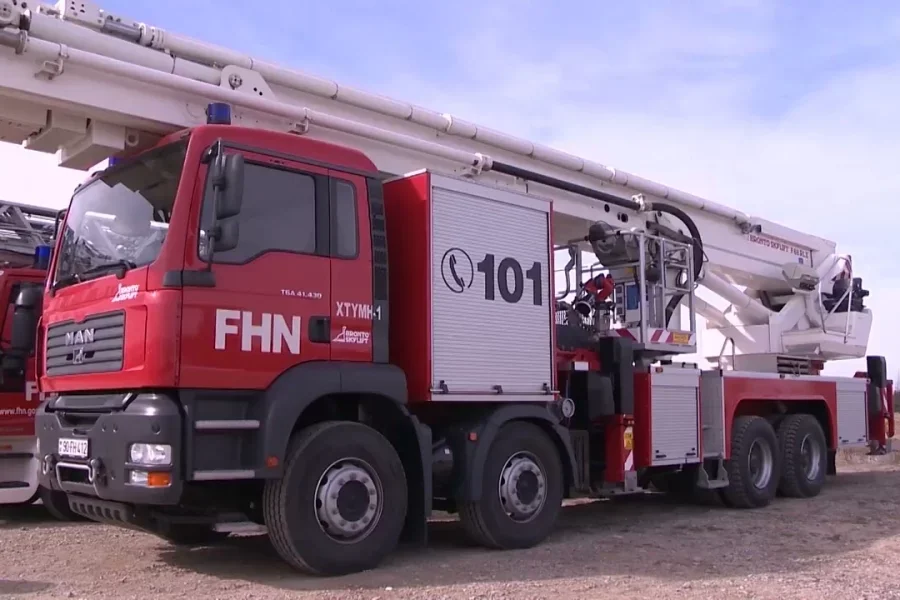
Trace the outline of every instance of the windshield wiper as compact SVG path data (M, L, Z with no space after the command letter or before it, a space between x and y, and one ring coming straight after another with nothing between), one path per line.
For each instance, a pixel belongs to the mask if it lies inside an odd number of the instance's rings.
M61 278L54 283L51 288L54 291L72 284L77 283L81 281L81 277L79 273L74 273L65 276Z
M52 287L53 291L72 284L81 282L96 278L109 273L115 270L117 278L122 278L127 270L137 267L135 263L131 261L120 259L121 260L98 264L83 271L67 275L56 281Z
M77 282L86 281L115 271L117 278L121 279L128 270L136 267L135 263L131 261L121 259L115 261L99 264L89 268L77 274ZM95 277L88 277L93 275Z

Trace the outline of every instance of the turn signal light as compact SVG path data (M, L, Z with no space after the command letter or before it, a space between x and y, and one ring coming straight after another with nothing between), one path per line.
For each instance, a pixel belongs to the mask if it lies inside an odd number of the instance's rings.
M152 472L148 473L147 486L150 487L168 487L171 483L171 474L167 472Z
M172 482L171 473L167 472L132 471L130 474L130 483L150 488L168 487Z

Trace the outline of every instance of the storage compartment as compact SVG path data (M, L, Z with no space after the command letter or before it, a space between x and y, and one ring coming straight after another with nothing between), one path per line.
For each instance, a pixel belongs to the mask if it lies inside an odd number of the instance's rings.
M553 294L551 283L550 201L502 189L425 171L385 183L385 196L390 270L391 360L403 368L410 380L411 400L502 401L548 400L547 394L555 387L552 350Z
M725 458L724 380L723 372L719 369L711 371L701 372L700 404L701 410L702 440L703 458Z
M866 379L861 379L837 381L837 423L838 443L839 447L864 446L867 442L868 424L866 388Z
M700 461L698 421L700 372L696 369L673 367L667 367L661 372L651 372L651 400L652 404L651 421L652 432L651 465L655 466L696 463Z

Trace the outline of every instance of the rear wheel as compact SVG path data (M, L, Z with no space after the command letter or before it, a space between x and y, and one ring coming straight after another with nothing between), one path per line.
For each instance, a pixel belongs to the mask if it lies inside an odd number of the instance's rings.
M750 415L736 418L733 423L731 441L731 456L727 466L729 485L720 492L727 505L737 508L755 508L767 506L775 497L781 472L781 459L777 437L770 423L765 418Z
M294 568L316 575L340 575L374 568L397 546L407 513L407 481L401 460L390 442L374 429L355 422L331 421L314 425L295 434L290 442L283 478L266 482L263 499L263 511L270 538L279 555Z
M807 414L792 414L785 417L779 425L777 433L782 454L783 466L782 473L779 483L779 490L785 497L804 498L817 496L824 485L826 476L828 447L822 427L814 416Z
M555 525L562 504L564 483L561 461L556 446L541 428L531 423L520 421L512 421L503 426L492 443L485 462L482 477L482 493L479 501L462 504L460 511L460 520L470 539L483 546L506 549L531 547L543 541L550 533Z

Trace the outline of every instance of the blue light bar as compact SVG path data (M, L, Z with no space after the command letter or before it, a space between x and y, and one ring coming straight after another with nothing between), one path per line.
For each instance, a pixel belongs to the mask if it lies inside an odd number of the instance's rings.
M207 119L207 124L220 125L231 125L231 106L225 103L210 103L207 107L206 111Z
M109 157L108 160L108 167L113 167L117 165L120 161L121 159L117 157Z
M49 269L52 253L52 247L45 245L39 245L35 247L34 256L34 268L41 269Z

